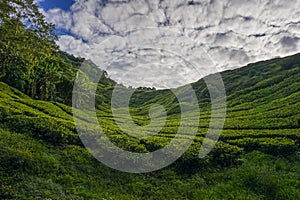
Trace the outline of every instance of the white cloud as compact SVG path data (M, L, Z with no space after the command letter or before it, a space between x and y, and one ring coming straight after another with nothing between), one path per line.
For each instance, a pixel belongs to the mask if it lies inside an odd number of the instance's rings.
M38 3L46 1L44 0L34 0L34 3L38 4Z
M47 10L46 19L56 24L58 28L65 29L77 37L63 35L58 42L62 49L79 56L90 58L102 68L106 69L113 78L128 85L166 86L173 87L195 81L207 74L228 69L239 67L251 62L292 54L300 51L300 0L281 1L277 0L226 0L222 1L210 0L185 1L177 0L110 0L106 1L92 0L77 0L68 12L58 9ZM112 65L108 66L112 61Z
M70 30L71 29L73 24L72 15L70 12L67 12L57 8L53 9L52 9L48 11L47 10L46 16L46 20L51 22L55 24L56 26L56 28L62 28L68 30Z

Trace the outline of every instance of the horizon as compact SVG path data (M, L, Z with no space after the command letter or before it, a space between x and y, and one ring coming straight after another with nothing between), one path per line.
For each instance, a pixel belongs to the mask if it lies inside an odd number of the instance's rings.
M124 85L136 87L142 86L160 88L173 88L197 81L207 75L232 69L240 68L249 64L278 57L286 57L300 52L300 18L297 14L300 7L300 1L296 0L289 2L271 2L261 5L255 0L243 2L237 2L230 0L223 2L206 2L191 1L184 3L178 3L171 1L165 1L159 4L154 2L144 4L139 1L121 2L99 0L77 1L69 0L63 1L37 0L48 22L56 24L56 32L59 37L58 44L62 50L79 57L90 59L102 69L107 71L111 78Z

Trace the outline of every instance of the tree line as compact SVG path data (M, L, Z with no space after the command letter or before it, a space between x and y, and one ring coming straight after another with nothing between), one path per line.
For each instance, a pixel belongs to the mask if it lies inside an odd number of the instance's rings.
M79 66L83 59L72 56L60 51L56 43L58 38L55 32L55 25L50 23L46 22L45 17L39 10L37 5L31 0L0 0L0 80L20 90L34 99L47 100L54 100L61 101L65 103L70 103L71 92L74 79Z

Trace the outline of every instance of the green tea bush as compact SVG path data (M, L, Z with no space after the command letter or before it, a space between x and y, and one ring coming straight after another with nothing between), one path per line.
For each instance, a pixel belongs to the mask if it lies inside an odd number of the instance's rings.
M68 121L60 120L54 118L48 117L49 118L37 117L15 116L5 118L5 125L11 129L9 130L20 133L25 133L31 135L36 138L41 139L46 142L54 145L73 144L80 144L79 138L75 131L74 123Z
M227 167L233 165L237 163L237 159L244 153L244 148L229 144L220 141L218 142L217 142L211 153L209 155L211 156L210 161L214 165L225 167Z
M244 148L246 152L250 152L256 150L260 150L260 151L274 155L285 155L294 154L297 150L298 149L296 144L294 140L286 138L241 138L243 139L229 140L227 141L231 144L233 144Z

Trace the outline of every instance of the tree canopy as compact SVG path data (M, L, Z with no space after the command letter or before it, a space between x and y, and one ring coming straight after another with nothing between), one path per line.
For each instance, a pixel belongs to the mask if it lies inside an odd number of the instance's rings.
M4 0L0 2L0 43L1 47L0 52L1 72L0 79L23 91L24 92L34 98L47 99L53 87L54 80L58 79L58 66L55 62L59 63L56 54L58 47L54 41L58 39L54 32L55 26L45 21L45 17L40 12L37 5L31 0Z

